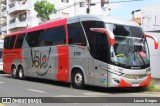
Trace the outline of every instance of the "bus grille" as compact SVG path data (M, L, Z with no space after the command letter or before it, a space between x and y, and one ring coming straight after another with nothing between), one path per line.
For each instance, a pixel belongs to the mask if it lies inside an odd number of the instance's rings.
M142 79L148 76L146 75L148 74L138 75L137 75L125 74L123 77L130 79Z

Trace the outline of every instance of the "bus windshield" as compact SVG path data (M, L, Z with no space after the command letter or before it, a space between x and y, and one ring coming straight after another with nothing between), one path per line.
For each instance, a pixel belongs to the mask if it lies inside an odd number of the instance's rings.
M146 67L144 66L149 65L149 52L147 42L145 38L144 39L144 34L141 28L137 27L124 26L120 25L107 24L107 27L114 33L115 37L115 44L114 46L110 46L110 48L111 62L112 62L118 65L122 65L126 67Z

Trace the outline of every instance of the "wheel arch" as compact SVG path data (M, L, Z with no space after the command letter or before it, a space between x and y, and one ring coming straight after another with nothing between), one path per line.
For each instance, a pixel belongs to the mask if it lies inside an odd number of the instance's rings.
M72 73L78 69L81 70L82 74L83 72L84 79L84 83L87 84L87 80L88 81L86 73L84 69L83 68L83 67L76 65L71 68L70 77L69 76L70 80L69 78L70 82L71 82Z

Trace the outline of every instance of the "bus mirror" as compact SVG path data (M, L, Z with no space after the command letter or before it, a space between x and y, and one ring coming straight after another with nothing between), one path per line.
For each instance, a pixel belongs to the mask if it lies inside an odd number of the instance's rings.
M110 45L112 45L113 46L115 42L115 40L113 32L104 28L90 28L91 31L100 32L101 33L105 33L109 40Z
M150 38L154 40L154 43L155 49L158 49L158 41L156 37L149 35L145 34L145 38L146 37Z

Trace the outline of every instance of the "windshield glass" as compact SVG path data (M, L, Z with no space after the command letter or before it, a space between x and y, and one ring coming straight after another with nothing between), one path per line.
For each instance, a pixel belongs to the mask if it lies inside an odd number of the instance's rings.
M115 38L115 45L110 47L111 62L112 62L116 64L122 65L126 67L128 66L135 67L143 67L147 65L149 65L149 53L147 43L144 37L144 34L141 28L137 27L133 27L118 25L111 24L107 24L107 28L114 32Z

